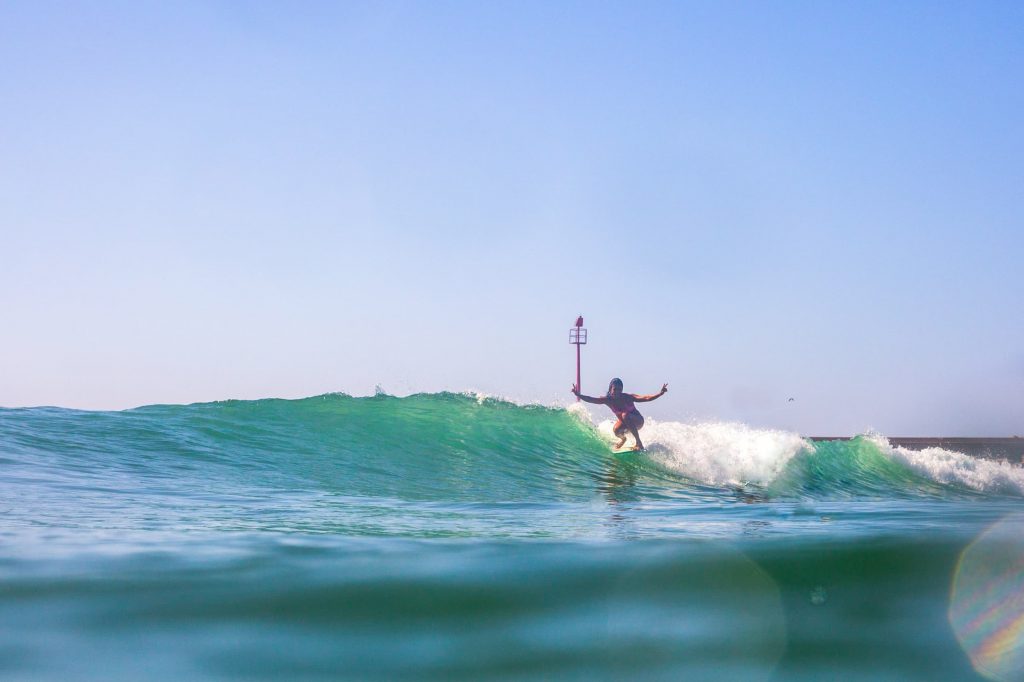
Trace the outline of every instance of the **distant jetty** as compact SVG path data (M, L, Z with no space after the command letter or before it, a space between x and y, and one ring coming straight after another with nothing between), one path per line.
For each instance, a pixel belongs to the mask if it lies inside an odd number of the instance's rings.
M1002 460L1017 464L1024 463L1024 437L1009 437L886 437L890 444L913 450L922 450L926 448L936 447L954 451L985 459ZM815 441L850 440L852 437L814 436L809 439Z

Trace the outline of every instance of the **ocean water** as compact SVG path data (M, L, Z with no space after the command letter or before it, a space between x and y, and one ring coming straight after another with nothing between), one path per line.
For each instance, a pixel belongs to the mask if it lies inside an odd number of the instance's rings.
M434 394L404 397L327 395L303 399L150 406L114 413L49 408L0 409L0 679L5 680L862 680L1024 680L1024 468L941 449L907 451L872 433L849 441L812 443L796 434L732 423L647 422L644 453L611 453L610 422L593 423L582 409L523 405L474 395Z

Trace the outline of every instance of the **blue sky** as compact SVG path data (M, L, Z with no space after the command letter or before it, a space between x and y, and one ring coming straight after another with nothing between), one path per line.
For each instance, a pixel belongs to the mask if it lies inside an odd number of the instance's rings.
M582 312L593 340L584 352L584 390L599 393L613 375L641 393L670 382L671 392L646 412L662 419L727 419L818 434L878 430L889 435L1024 435L1024 279L1024 5L1017 3L393 3L14 3L0 4L0 228L4 242L0 297L6 323L0 342L0 404L116 408L153 403L344 392L470 390L541 402L566 400L575 369L566 331Z

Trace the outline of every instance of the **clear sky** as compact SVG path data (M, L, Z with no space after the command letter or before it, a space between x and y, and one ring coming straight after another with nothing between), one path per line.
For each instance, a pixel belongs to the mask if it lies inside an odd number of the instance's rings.
M1024 4L1017 2L698 3L442 2L0 2L0 312L0 404L119 408L149 403L346 393L476 390L522 400L568 401L575 366L567 329L583 313L592 341L584 350L584 391L600 394L611 376L622 376L627 391L652 392L668 380L671 392L645 411L659 419L724 419L818 434L849 434L872 428L889 435L1024 435Z

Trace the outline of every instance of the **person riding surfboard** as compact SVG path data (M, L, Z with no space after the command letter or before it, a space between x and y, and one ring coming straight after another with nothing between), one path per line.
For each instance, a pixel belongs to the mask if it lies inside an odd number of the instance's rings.
M610 383L606 395L602 397L594 397L582 395L577 385L572 385L572 393L580 399L589 403L607 405L616 414L617 420L613 427L613 432L621 439L615 444L614 449L620 449L625 443L627 430L632 434L635 440L635 444L632 450L644 450L638 431L644 424L644 419L633 403L652 401L667 393L667 383L663 384L661 389L657 394L641 395L623 393L623 381L618 378L613 378Z

